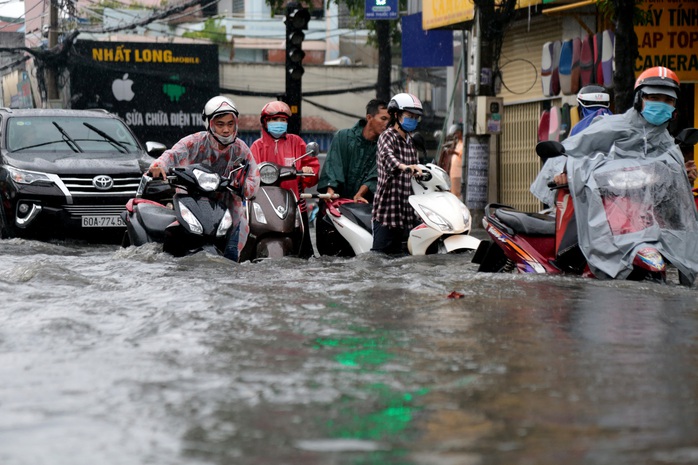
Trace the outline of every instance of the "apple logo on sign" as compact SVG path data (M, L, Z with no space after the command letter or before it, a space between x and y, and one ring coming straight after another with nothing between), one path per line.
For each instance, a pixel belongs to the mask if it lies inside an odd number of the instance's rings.
M115 98L119 101L130 101L134 98L135 94L132 90L133 81L128 78L128 73L124 74L122 79L117 79L113 81L112 86L112 91Z

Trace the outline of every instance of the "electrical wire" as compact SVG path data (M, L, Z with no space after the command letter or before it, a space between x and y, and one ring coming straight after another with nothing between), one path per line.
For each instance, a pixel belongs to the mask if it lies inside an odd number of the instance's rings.
M500 78L502 86L508 90L511 94L518 95L522 95L528 93L536 85L538 78L538 71L534 63L529 60L523 58L519 58L508 61L499 68L500 74ZM532 84L524 91L520 92L516 92L510 89L506 84L503 75L501 72L506 66L517 61L522 61L527 64L531 65L534 71L534 79Z

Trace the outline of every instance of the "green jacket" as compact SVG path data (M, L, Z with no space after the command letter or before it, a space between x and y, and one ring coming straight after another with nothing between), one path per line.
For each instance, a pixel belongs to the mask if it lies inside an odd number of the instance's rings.
M318 192L325 192L328 187L332 187L341 197L352 198L364 183L371 192L375 192L377 181L376 153L377 149L377 141L366 140L362 135L363 129L367 123L365 119L360 119L352 128L339 130L335 135L332 141L325 160L317 187Z

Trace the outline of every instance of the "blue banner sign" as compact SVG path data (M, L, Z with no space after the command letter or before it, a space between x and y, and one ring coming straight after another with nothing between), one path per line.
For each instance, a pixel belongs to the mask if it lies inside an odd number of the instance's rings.
M445 67L454 65L453 44L453 30L433 30L425 31L422 27L422 12L402 17L402 66L406 68L417 67Z

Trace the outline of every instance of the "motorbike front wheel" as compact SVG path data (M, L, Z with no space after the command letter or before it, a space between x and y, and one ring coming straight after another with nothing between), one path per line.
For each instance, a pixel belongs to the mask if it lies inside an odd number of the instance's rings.
M474 263L479 264L478 272L489 272L496 273L504 271L507 267L509 261L504 252L498 245L488 241L482 241L471 261Z
M257 246L256 258L280 258L294 254L293 240L289 237L284 237L282 238L269 238L260 240Z

